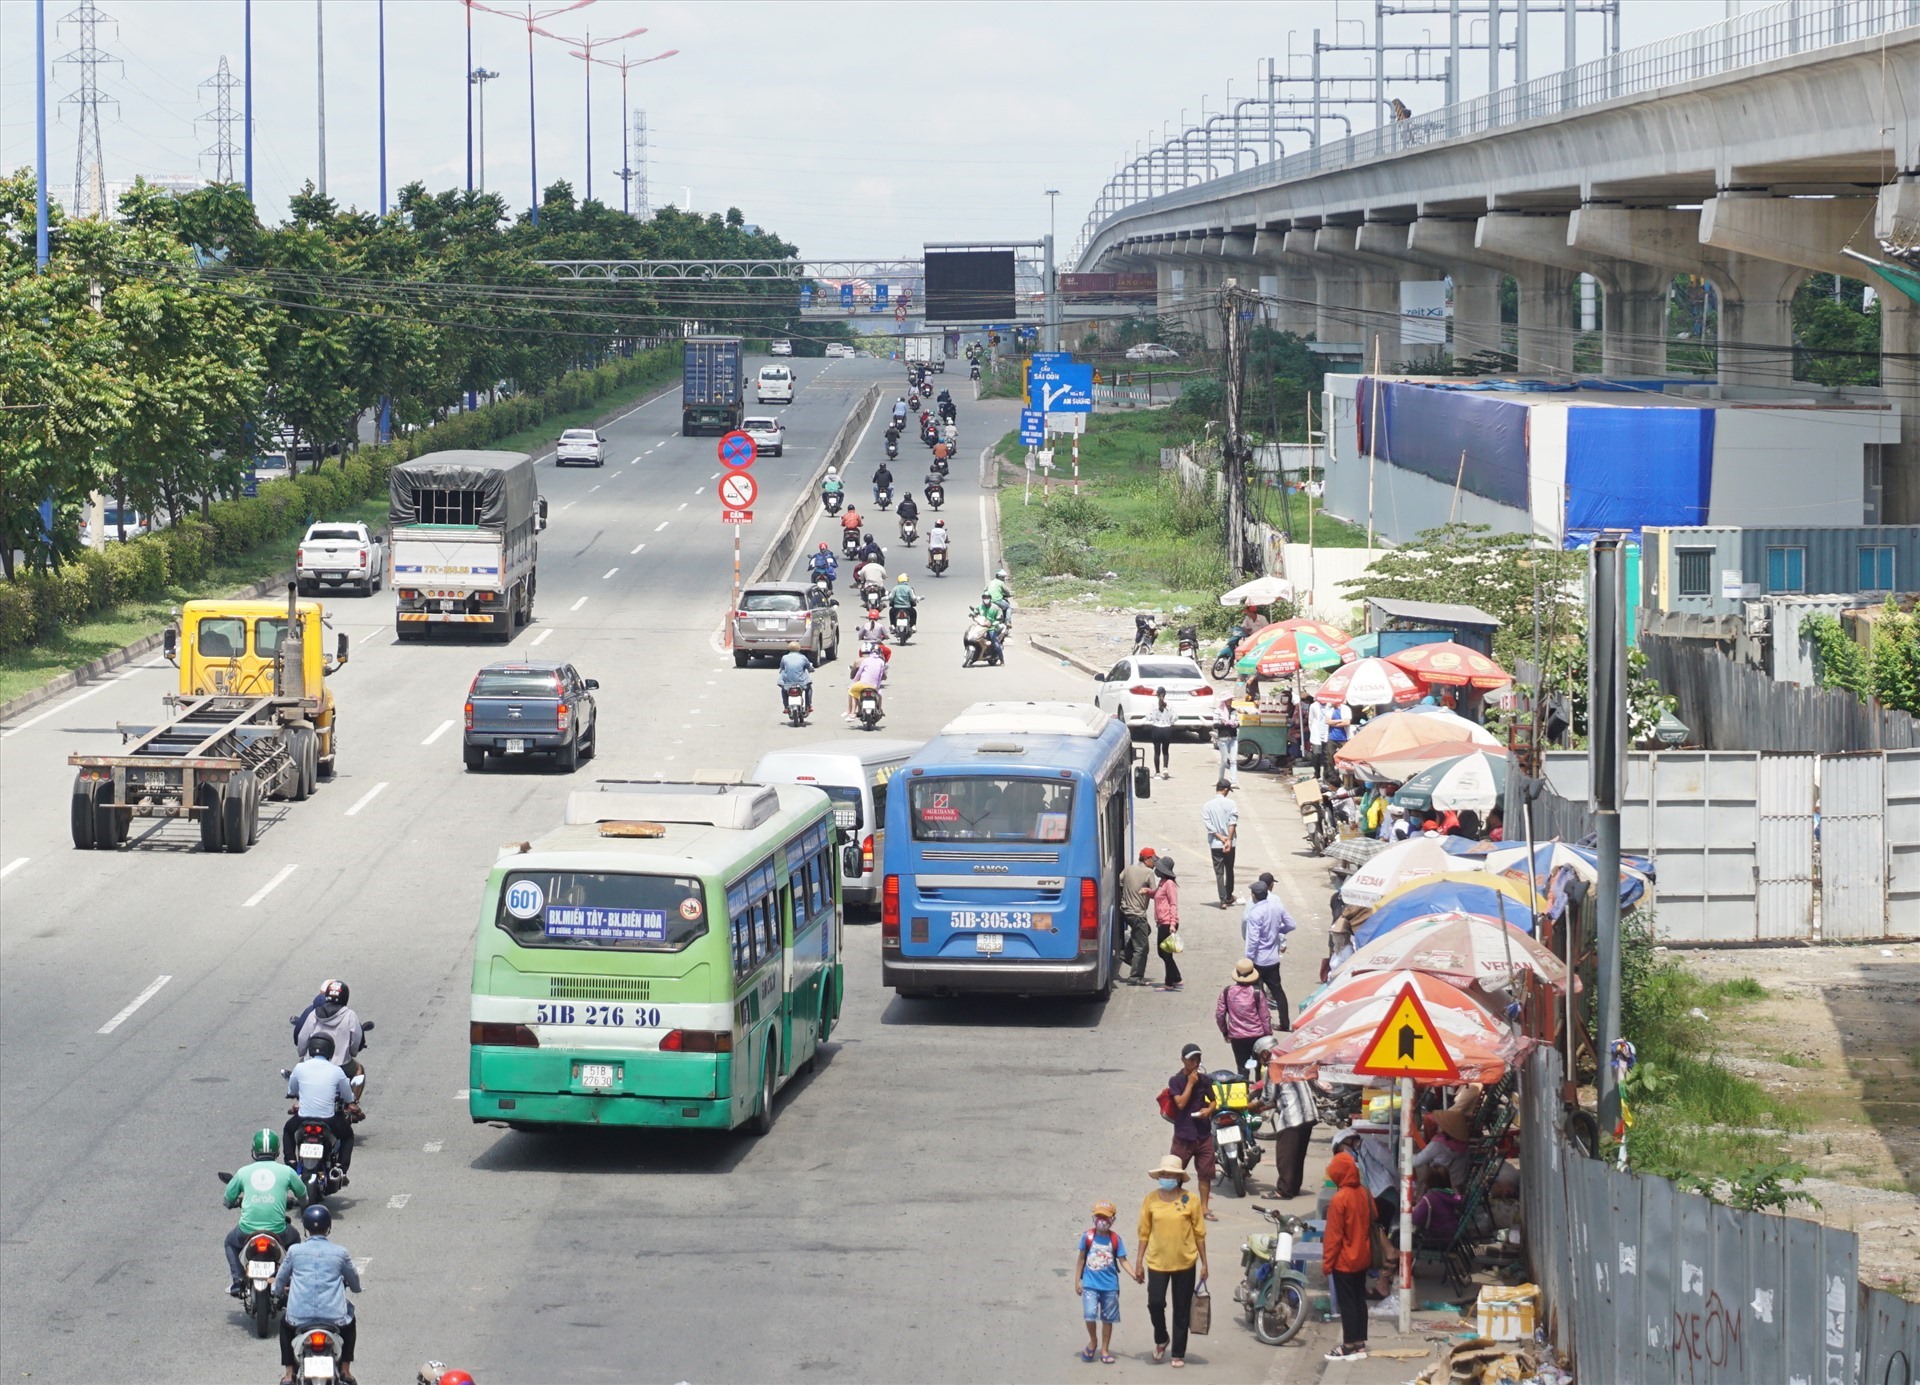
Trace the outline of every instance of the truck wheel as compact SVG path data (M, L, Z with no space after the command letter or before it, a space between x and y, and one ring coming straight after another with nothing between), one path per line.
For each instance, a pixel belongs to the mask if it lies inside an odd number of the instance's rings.
M294 768L294 775L288 796L297 802L306 800L313 793L317 776L316 736L310 728L297 726L289 728L286 739L286 749Z
M563 772L572 773L577 771L581 759L579 739L577 735L555 753L555 759L558 766Z
M128 815L116 809L113 789L110 781L99 781L95 800L94 821L94 844L96 849L109 850L116 849L125 839L126 834L122 825L128 821Z
M465 746L462 753L465 769L469 772L479 772L485 770L486 752L483 746Z
M196 799L202 847L203 851L211 853L221 851L223 840L223 824L220 794L213 784L202 784L197 791Z
M223 846L228 853L241 854L251 848L258 821L257 795L258 783L252 771L242 770L229 777L221 794L220 805Z
M97 809L99 781L77 777L72 795L70 817L72 837L75 849L94 849L98 813Z

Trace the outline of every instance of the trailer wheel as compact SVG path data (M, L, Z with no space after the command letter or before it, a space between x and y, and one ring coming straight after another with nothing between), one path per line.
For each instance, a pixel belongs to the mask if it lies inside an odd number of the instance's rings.
M76 849L94 849L97 820L98 781L77 776L72 794L70 818L73 843Z
M222 849L223 837L222 804L218 789L213 784L201 784L196 793L196 799L202 847L204 852L218 852Z
M94 843L96 849L109 850L117 848L125 839L129 815L116 810L112 784L102 780L98 785L94 811Z
M252 771L242 770L229 777L221 795L220 806L223 847L228 853L242 854L252 846L258 823L258 782Z

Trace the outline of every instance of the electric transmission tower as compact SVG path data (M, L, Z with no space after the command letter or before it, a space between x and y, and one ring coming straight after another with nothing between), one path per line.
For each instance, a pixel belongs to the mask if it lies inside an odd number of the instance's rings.
M636 215L641 221L649 220L651 216L648 187L648 137L646 111L636 108L633 113L633 145L630 169L632 200Z
M77 219L108 214L102 146L100 106L118 102L102 96L99 85L99 68L106 63L119 63L96 42L100 24L114 22L91 0L82 0L76 9L58 20L61 30L72 24L79 29L78 46L55 61L78 68L78 88L62 98L62 105L72 104L78 108L78 121L75 182L70 214Z
M222 54L216 75L198 85L201 90L213 89L215 102L214 109L197 117L197 121L212 121L215 133L213 145L201 151L202 158L211 158L214 164L213 181L221 184L234 182L234 168L239 149L233 134L240 118L234 108L233 93L242 87L242 81L231 73L227 58Z

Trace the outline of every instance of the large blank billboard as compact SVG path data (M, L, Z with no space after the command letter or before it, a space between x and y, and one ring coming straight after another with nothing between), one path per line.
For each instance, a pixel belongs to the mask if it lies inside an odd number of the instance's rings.
M930 323L980 323L1011 322L1015 315L1015 256L1012 250L927 251L925 255L925 318Z

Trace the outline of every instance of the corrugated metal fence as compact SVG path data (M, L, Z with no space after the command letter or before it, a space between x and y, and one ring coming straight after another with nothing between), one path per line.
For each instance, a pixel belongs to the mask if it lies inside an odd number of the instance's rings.
M1920 747L1920 722L1906 713L1868 704L1845 690L1800 687L1782 683L1705 645L1648 635L1639 641L1651 676L1678 701L1678 715L1700 743L1715 750L1790 751L1826 753Z
M1621 821L1622 849L1651 856L1657 864L1658 933L1662 941L1683 945L1863 940L1920 936L1920 749L1840 755L1706 751L1635 752L1630 758ZM1549 789L1534 802L1534 837L1582 842L1595 830L1587 805L1588 764L1585 752L1549 752L1544 758Z
M1627 1173L1577 1152L1561 1135L1559 1053L1543 1048L1530 1056L1524 1073L1523 1208L1531 1273L1541 1290L1546 1329L1555 1345L1573 1359L1579 1380L1667 1385L1915 1385L1913 1362L1920 1347L1920 1306L1858 1284L1858 1243L1852 1233L1799 1219L1720 1206L1656 1176Z

